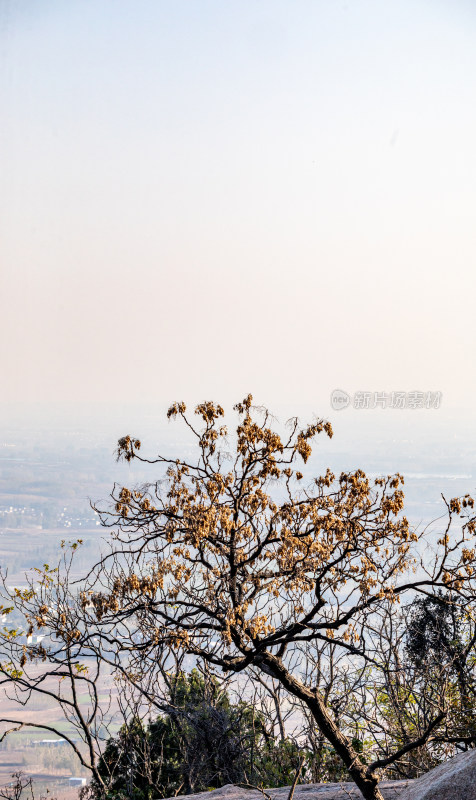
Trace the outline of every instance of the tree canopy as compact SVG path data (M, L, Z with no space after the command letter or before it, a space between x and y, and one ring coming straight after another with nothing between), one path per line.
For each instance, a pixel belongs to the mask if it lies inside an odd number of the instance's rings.
M303 428L295 418L279 431L268 409L253 406L251 394L235 406L238 421L235 432L228 433L222 406L209 402L198 405L191 417L182 402L170 406L168 418L181 420L196 443L195 454L187 458L145 457L140 440L129 435L119 439L117 457L150 465L161 471L146 486L114 487L111 507L98 509L104 526L112 528L111 547L85 579L76 600L70 598L62 615L48 596L48 587L35 591L35 612L29 615L31 629L49 627L66 647L97 649L100 641L102 657L116 653L129 658L128 677L136 675L144 696L153 701L153 681L146 680L163 652L184 652L226 673L243 674L252 669L275 680L306 708L318 730L336 752L366 799L381 800L378 784L381 771L439 734L451 708L439 700L413 737L392 750L383 750L367 764L355 737L350 735L322 687L331 656L345 659L355 672L390 670L378 626L405 601L449 591L463 607L471 603L474 595L476 521L470 496L448 501L446 527L437 540L412 527L404 515L403 478L399 473L371 479L360 469L335 475L329 470L312 478L307 472L313 441L321 435L332 437L331 423L318 418ZM310 652L320 652L318 672L306 669Z

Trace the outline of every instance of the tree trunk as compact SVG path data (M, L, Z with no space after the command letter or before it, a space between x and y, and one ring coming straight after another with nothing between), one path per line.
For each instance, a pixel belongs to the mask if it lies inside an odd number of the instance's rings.
M349 741L338 728L327 708L319 692L310 690L289 672L279 658L267 652L259 656L258 666L266 673L278 679L291 694L301 699L308 707L319 729L333 747L349 771L349 775L361 792L365 800L384 800L378 787L379 779L374 775L368 775L366 766L361 762L358 754L354 749Z

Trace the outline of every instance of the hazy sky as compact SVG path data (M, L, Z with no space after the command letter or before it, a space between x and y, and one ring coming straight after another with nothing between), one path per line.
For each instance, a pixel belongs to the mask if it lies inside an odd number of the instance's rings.
M0 0L1 73L1 398L6 401L236 399L249 391L272 405L283 402L322 403L332 390L441 390L447 407L473 406L475 397L476 9L472 0L374 0Z

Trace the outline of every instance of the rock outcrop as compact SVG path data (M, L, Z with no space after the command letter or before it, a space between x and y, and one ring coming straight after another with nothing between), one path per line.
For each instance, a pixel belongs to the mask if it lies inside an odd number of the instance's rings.
M405 781L383 781L378 785L385 800L476 800L476 749L461 754L445 762L418 779ZM307 784L296 786L293 800L359 800L362 796L354 783L329 783L325 784ZM212 791L175 798L170 800L266 800L265 796L258 791L245 789L230 784ZM265 793L275 800L287 800L289 793L288 787L273 789L267 789Z
M264 794L254 790L247 790L229 783L220 789L181 797L174 800L266 800L267 795L274 800L287 800L289 793L289 787L266 789ZM362 796L355 783L340 783L304 784L296 787L293 800L361 800ZM379 785L385 800L401 800L403 792L413 781L382 781Z
M398 800L476 800L476 750L472 750L455 757L440 765L415 781L410 781Z

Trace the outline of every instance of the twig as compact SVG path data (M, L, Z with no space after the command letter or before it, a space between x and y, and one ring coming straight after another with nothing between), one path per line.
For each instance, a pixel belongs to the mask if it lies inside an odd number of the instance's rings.
M256 790L260 792L266 799L267 800L272 800L271 796L260 787L252 784L246 783L238 783L237 785L244 788L252 790Z
M305 761L305 757L303 756L296 771L293 782L288 795L288 800L293 800L295 789L297 784Z
M340 783L340 787L341 789L347 796L350 800L354 800L354 795L351 790L350 792L347 788L343 783Z

